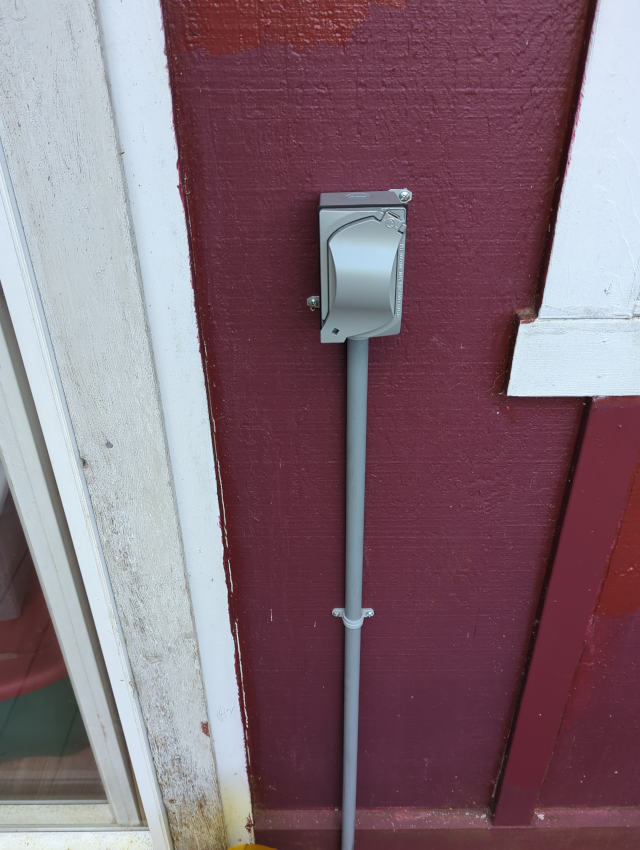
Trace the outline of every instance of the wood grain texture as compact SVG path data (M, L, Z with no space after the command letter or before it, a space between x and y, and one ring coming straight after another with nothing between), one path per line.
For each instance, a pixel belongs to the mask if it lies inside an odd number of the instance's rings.
M640 395L640 319L538 319L533 322L523 322L519 325L508 386L508 396L536 396L540 397L569 396L573 397Z
M0 4L2 58L0 73L2 100L3 140L56 358L109 572L176 848L225 847L226 839L211 741L201 725L208 720L168 454L141 289L93 4L87 0L55 0L44 5L33 0L16 4L5 0Z
M640 404L638 400L603 399L595 401L589 415L559 540L543 610L497 801L494 823L499 826L526 825L531 821L549 763L602 584L617 536L640 453ZM616 805L623 803L616 795Z
M240 637L255 801L267 810L339 806L343 629L330 613L343 597L345 364L343 347L319 344L317 316L304 303L318 289L317 206L320 192L408 186L413 192L408 232L403 330L399 337L371 341L364 599L376 612L363 637L358 806L487 807L501 762L582 408L581 400L509 399L501 395L514 311L533 302L587 14L587 0L410 2L402 10L372 3L367 18L346 43L301 50L278 44L217 57L203 47L184 49L180 34L195 3L167 0L165 8L185 197L188 207L199 316L221 476L232 606Z

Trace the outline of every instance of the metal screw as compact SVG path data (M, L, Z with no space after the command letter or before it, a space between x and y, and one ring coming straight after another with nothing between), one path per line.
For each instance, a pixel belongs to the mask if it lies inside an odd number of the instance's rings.
M404 189L399 192L399 197L400 201L404 203L408 203L412 198L412 193L408 189Z
M313 311L318 308L319 308L320 304L320 300L319 296L312 296L307 299L307 304L309 308Z

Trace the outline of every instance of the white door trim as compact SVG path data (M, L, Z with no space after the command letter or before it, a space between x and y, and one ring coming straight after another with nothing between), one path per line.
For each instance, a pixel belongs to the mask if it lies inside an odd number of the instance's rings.
M231 627L211 429L194 302L186 221L180 190L178 159L161 8L158 0L96 0L107 74L135 234L176 493L215 752L221 797L230 845L253 841L251 800L247 766L247 754L237 670L239 666Z

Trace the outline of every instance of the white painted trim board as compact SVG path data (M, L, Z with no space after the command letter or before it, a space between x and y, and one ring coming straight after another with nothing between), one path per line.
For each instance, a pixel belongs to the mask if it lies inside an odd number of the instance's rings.
M509 396L630 396L640 395L640 318L626 320L596 319L538 320L520 325L510 376Z
M640 30L640 5L634 0L599 0L593 25L579 107L563 185L542 302L537 320L519 326L507 394L521 396L553 395L557 396L640 395L638 352L640 340L637 321L640 286L640 111L637 106L640 89L640 52L637 41Z
M640 113L638 106L640 87L640 51L637 46L640 29L640 5L634 0L599 0L594 21L576 119L561 196L540 314L540 318L632 318L640 289Z
M178 160L161 9L157 0L96 0L109 86L118 135L138 253L175 486L215 752L221 797L230 846L253 840L251 800L247 768L247 756L225 573L211 430L194 302L185 212L179 190Z

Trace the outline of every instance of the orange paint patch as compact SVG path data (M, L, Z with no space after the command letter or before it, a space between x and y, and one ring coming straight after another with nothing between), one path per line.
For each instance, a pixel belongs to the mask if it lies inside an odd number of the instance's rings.
M640 609L640 474L637 469L617 541L614 549L596 613L602 617L620 617Z
M190 50L202 48L216 56L236 53L253 48L260 48L266 45L286 45L301 49L310 49L319 44L339 45L347 42L355 29L368 17L371 0L184 0L181 4L181 31L177 33L181 48ZM373 0L379 4L401 9L405 8L406 0Z

